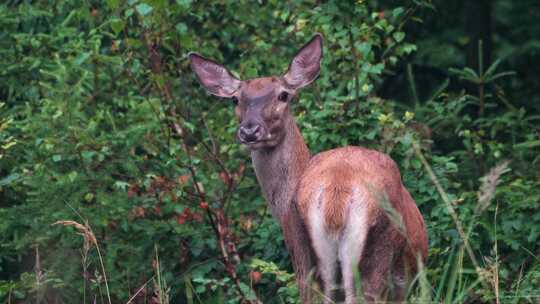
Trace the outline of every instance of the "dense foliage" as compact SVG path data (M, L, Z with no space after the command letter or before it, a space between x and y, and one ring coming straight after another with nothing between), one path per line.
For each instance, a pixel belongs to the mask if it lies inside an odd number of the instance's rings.
M234 141L236 124L231 103L207 95L196 81L187 61L187 53L194 50L223 63L243 79L283 73L296 50L317 31L325 36L325 54L320 78L302 93L293 108L302 131L313 153L344 145L364 145L390 154L401 168L403 179L424 215L430 239L430 259L410 296L411 301L534 303L540 298L535 288L540 285L540 190L539 162L540 139L537 66L540 46L537 2L480 1L471 8L467 1L279 1L221 1L209 3L194 0L67 1L8 1L0 6L0 251L0 301L11 303L237 303L259 299L265 303L297 303L297 293L280 229L267 210L245 150ZM484 23L468 23L477 13L491 18L487 35Z

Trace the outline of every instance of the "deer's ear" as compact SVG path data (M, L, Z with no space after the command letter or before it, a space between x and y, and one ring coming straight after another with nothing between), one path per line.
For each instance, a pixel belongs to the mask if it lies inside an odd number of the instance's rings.
M210 59L205 58L195 53L190 53L188 56L190 61L191 67L197 76L200 82L209 93L217 96L229 98L233 96L240 86L241 81L233 76L226 68Z
M317 33L309 42L300 49L293 59L289 66L288 70L283 77L283 78L288 85L294 89L299 89L311 83L318 77L320 70L320 64L323 53L323 38L321 34Z

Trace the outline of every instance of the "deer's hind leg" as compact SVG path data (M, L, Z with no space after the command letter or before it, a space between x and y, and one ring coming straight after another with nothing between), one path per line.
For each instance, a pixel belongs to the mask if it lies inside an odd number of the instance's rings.
M336 278L337 262L337 254L338 246L337 239L331 234L326 231L323 219L324 219L321 208L319 206L315 206L311 209L309 220L310 232L313 248L316 254L319 274L323 282L324 296L325 296L324 303L333 303L333 296L334 292L337 288Z
M406 287L404 278L400 269L396 269L396 260L405 253L402 251L404 240L400 233L390 224L388 219L383 219L371 230L368 244L369 250L365 252L360 263L360 270L362 281L362 286L365 299L369 303L374 303L392 301L403 301L406 291ZM394 284L399 283L399 285Z
M358 269L360 260L365 247L365 244L369 228L368 213L365 202L356 202L351 204L350 203L346 226L341 235L339 247L339 257L341 268L343 286L345 294L345 303L348 304L357 303L357 297L355 273Z

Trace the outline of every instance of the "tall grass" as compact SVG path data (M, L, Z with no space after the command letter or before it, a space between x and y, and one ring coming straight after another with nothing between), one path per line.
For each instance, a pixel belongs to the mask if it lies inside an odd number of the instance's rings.
M421 302L428 299L437 303L460 303L480 284L485 291L491 291L495 294L493 300L498 304L500 303L498 256L498 246L496 234L493 252L495 256L494 260L484 259L485 263L481 265L470 244L470 234L475 227L478 216L490 206L495 195L497 185L502 174L508 171L508 161L503 161L481 179L481 185L478 192L478 201L472 218L467 225L461 220L452 202L425 157L417 141L413 141L413 148L416 155L420 160L431 181L436 188L457 230L462 243L458 248L454 248L443 266L443 272L435 289L424 283L418 285ZM464 275L467 271L464 267L464 251L473 266L477 278L473 281L468 281ZM426 275L424 268L419 275L420 282ZM429 288L434 294L434 298L427 297ZM497 215L496 210L494 222L496 228Z
M84 225L72 220L62 220L54 223L53 225L57 225L68 226L74 227L84 239L83 248L83 268L86 269L85 262L86 257L91 248L95 248L97 252L100 264L101 270L101 274L103 277L106 290L106 294L107 298L109 304L112 304L108 283L108 282L102 255L97 240L93 231L87 221L84 222ZM85 295L83 295L84 299L85 302Z
M86 261L89 251L93 248L95 248L100 262L101 273L105 287L105 293L108 303L112 304L105 267L97 239L91 227L86 220L81 224L72 220L62 220L54 223L53 225L58 225L67 226L75 228L78 233L84 239L82 251L82 258L83 270L86 274L87 266ZM153 261L153 269L155 274L139 288L137 290L128 300L126 304L132 303L137 297L147 286L151 281L153 285L154 294L152 303L169 304L170 300L170 289L162 276L162 272L157 245L155 247L155 255ZM83 303L86 303L86 280L83 280L85 283L83 295Z

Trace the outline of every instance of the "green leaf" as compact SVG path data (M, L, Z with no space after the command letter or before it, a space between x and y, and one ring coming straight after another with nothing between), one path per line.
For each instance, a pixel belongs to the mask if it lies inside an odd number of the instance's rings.
M416 45L408 43L407 43L402 46L402 49L405 54L411 54L413 52L417 50L417 49Z
M127 9L124 13L124 16L127 18L131 17L133 15L134 11L132 8Z
M494 73L496 69L501 62L501 59L497 59L486 71L484 74L484 77L488 77L493 73Z
M114 9L118 8L119 2L119 0L106 0L107 4L110 9Z
M81 154L84 160L91 160L92 158L96 153L95 151L82 151Z
M534 148L540 146L540 140L531 140L533 141L529 141L521 143L514 145L514 148L517 149L527 149Z
M70 172L68 175L68 179L71 181L69 182L74 182L78 175L79 174L75 171Z
M190 7L193 1L194 0L176 0L176 3L180 6L184 8L186 8Z
M19 174L15 173L13 173L4 178L0 180L0 186L4 186L10 184L15 181L19 178Z
M441 95L447 88L450 83L450 82L449 78L446 78L432 93L430 97L429 96L428 101L431 101L435 99Z
M80 65L83 63L90 57L91 53L89 52L84 52L79 55L75 61L75 64Z
M384 69L384 63L379 63L375 65L372 65L369 69L369 73L376 74L381 74Z
M110 22L111 28L117 36L120 32L121 33L125 26L125 22L118 18L114 18L116 19L111 20L111 24Z
M152 12L153 8L149 5L145 3L140 3L142 4L138 4L135 8L140 15L145 16Z
M129 183L122 181L117 181L114 183L114 187L117 189L121 190L126 191L129 185Z
M402 7L397 7L399 8L395 8L392 12L393 17L395 18L401 16L403 14L404 10Z
M402 41L405 37L405 33L401 32L395 32L393 35L393 37L398 43Z
M516 75L517 74L513 71L506 71L504 72L498 73L490 77L485 80L487 82L491 82L495 80L503 77Z
M182 22L178 23L175 27L176 31L180 34L183 34L187 32L188 28L186 24Z
M84 197L85 201L90 202L95 198L95 195L93 193L89 192L87 193L86 193Z

